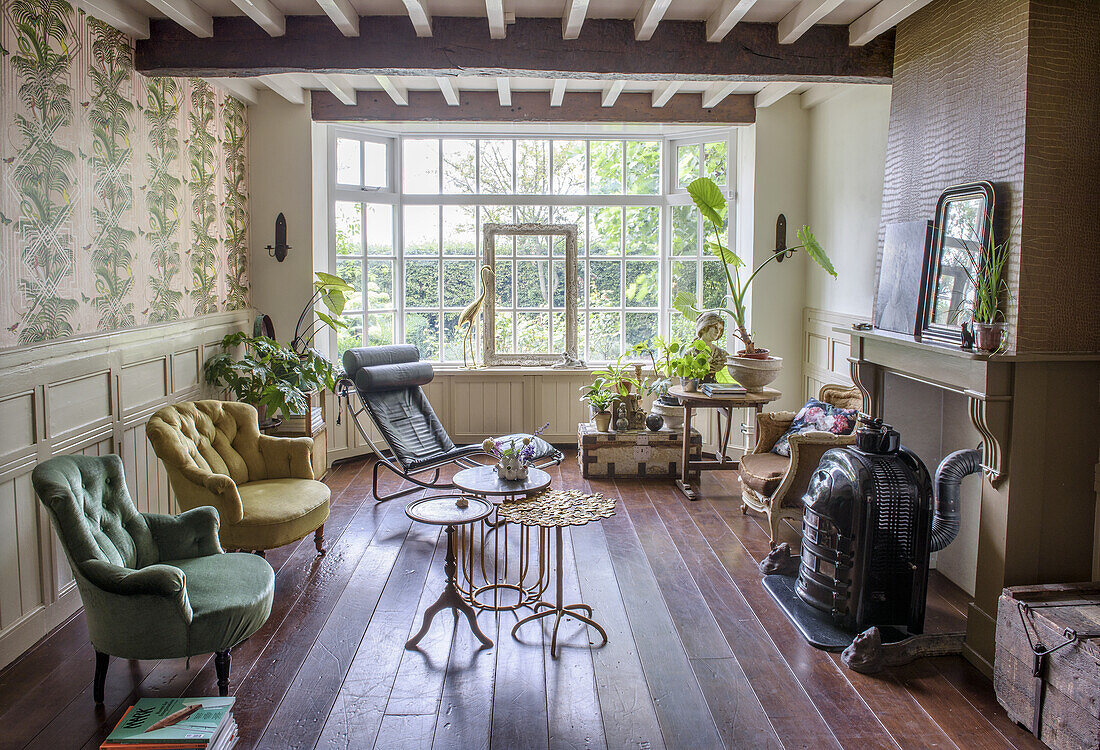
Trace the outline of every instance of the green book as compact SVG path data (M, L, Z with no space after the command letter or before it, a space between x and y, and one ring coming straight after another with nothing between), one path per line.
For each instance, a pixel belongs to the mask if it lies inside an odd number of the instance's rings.
M130 745L149 744L179 744L207 746L230 717L235 697L197 697L193 698L142 698L130 709L103 744L118 743ZM153 725L177 712L200 703L201 708L180 721L157 729L149 730Z

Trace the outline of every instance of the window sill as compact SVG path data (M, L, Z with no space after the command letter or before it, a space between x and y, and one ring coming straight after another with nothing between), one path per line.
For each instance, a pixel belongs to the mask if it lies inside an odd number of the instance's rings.
M436 376L473 377L512 377L525 375L558 376L564 377L581 375L586 377L599 370L606 369L607 365L587 365L582 368L553 368L549 366L501 366L485 367L477 369L465 369L459 366L451 365L433 365ZM652 368L643 365L642 372L643 376L652 376Z

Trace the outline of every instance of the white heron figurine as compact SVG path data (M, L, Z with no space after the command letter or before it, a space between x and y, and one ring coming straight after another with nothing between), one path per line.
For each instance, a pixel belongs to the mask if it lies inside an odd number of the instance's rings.
M463 334L463 367L467 369L474 369L478 368L474 346L471 341L474 323L483 305L487 291L492 289L495 279L495 273L489 265L481 267L481 293L471 304L466 307L459 317L458 327L461 331L464 324L467 328ZM469 362L467 358L467 347L469 347Z

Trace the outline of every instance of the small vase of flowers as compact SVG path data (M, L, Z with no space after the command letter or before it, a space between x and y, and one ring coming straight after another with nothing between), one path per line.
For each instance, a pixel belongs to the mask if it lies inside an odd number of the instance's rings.
M534 438L539 436L550 425L549 420L529 437L501 439L487 438L482 445L482 450L498 459L495 468L499 478L506 481L523 481L527 479L530 463L533 459L535 454Z

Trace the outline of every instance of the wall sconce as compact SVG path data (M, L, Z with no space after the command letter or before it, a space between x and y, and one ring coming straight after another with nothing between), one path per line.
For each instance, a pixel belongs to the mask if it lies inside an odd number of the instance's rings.
M283 262L291 248L286 242L287 230L284 214L280 212L277 217L275 223L275 244L266 246L270 256L275 258L279 262Z

